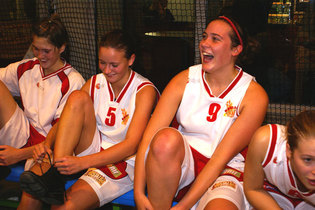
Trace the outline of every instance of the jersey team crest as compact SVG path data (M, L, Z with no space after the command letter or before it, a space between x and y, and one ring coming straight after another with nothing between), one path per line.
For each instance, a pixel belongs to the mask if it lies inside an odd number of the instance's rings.
M235 115L236 111L236 106L233 106L232 102L230 100L226 102L226 106L227 108L225 110L224 116L231 117L233 117Z
M121 109L123 117L122 118L122 124L125 125L126 125L129 119L129 115L125 109Z

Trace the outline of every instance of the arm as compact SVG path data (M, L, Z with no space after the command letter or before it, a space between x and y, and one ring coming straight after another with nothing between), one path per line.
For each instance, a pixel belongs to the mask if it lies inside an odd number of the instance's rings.
M18 162L32 157L33 151L33 147L22 148L20 149L16 148L6 145L0 145L0 166L6 166L14 164Z
M211 158L198 176L190 189L181 201L179 202L177 207L187 209L191 208L214 182L218 177L229 161L245 148L248 145L253 134L259 127L263 121L267 109L268 101L268 96L262 87L255 82L252 81L245 95L240 107L240 115L232 125L216 149Z
M268 125L266 125L257 130L253 137L248 150L245 167L244 178L244 191L247 198L251 205L256 209L281 209L276 202L268 192L264 190L263 186L265 175L263 170L262 163L265 157L269 142L270 134L270 130Z
M141 142L138 150L136 158L134 187L135 197L137 205L147 199L144 192L146 184L145 163L145 155L152 138L159 129L163 127L168 127L173 119L175 115L182 98L183 93L187 82L188 76L188 70L187 70L180 73L171 80L163 92L159 101L145 131Z
M49 131L44 142L40 144L35 145L34 147L33 157L35 160L40 162L46 155L47 151L51 156L52 152L53 147L54 149L54 144L56 139L56 135L59 122L59 119L64 108L68 98L73 91L78 90L84 85L84 80L80 74L76 72L71 72L68 76L70 85L69 89L63 97L62 97L60 102L55 112L54 116L55 122L52 127Z
M55 136L56 129L57 127L57 122L51 129L48 134L45 141L37 145L32 146L18 149L7 145L0 145L0 165L11 165L21 161L24 160L34 157L35 160L42 160L47 152L51 153L50 147L44 147L44 143L46 146L46 141L50 142L48 145L49 145Z
M157 93L154 87L150 86L146 86L140 90L137 94L136 99L136 106L135 111L126 135L124 140L103 151L93 154L87 156L79 157L68 156L60 159L60 163L57 163L58 167L64 167L68 169L62 173L65 174L71 174L76 172L80 170L86 169L92 167L98 167L117 162L123 160L128 157L136 153L137 148L151 114L156 101ZM82 90L84 91L88 91L88 86L84 86Z
M88 168L91 167L95 167L102 166L120 161L134 154L135 154L142 136L155 104L157 93L153 86L146 86L141 90L137 93L136 100L136 108L131 122L126 135L125 139L119 143L99 153L87 156L86 157L90 163Z

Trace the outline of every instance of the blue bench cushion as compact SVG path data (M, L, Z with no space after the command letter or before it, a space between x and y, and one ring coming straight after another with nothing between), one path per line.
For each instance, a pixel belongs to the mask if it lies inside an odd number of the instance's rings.
M113 200L111 203L122 205L131 206L135 206L134 197L134 193L133 195L134 191L132 190L128 192Z
M10 174L6 177L7 182L8 181L19 182L19 179L21 174L24 170L24 164L17 164L9 166L11 170Z
M134 191L132 190L128 192L113 200L111 203L121 205L131 206L135 206L134 197ZM172 205L173 206L177 204L177 202L173 202Z

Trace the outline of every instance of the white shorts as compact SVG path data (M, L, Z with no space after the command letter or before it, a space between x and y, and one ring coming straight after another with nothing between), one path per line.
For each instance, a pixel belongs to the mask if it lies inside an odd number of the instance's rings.
M108 176L103 172L100 170L95 168L91 168L83 175L79 178L87 182L93 189L96 193L98 197L100 205L101 206L113 200L127 192L133 189L133 180L130 178L134 176L134 169L131 165L127 164L127 168L126 171L128 175L120 179L113 179Z
M101 147L101 140L100 133L97 128L97 125L94 133L94 136L92 142L88 148L80 153L76 155L76 156L80 157L85 156L99 152Z
M239 209L244 210L249 209L249 205L245 197L243 190L243 185L235 178L231 176L223 175L225 176L220 176L208 190L201 198L191 209L204 209L208 202L216 198L222 198L230 201L236 205ZM193 182L195 178L195 171L194 160L191 148L189 144L183 135L175 128L170 128L175 130L180 133L184 142L185 150L185 156L183 162L181 166L181 176L178 189L175 195L182 189ZM148 148L147 154L149 150Z
M214 183L206 192L201 198L198 205L196 209L204 209L209 202L214 199L220 198L225 199L231 202L237 206L239 210L248 210L250 207L248 201L247 201L243 190L243 186L241 182L236 179L236 178L231 176L223 175L218 178Z
M281 208L287 210L314 210L315 208L315 206L310 205L310 204L303 201L297 205L295 207L293 204L289 199L282 195L278 193L270 192L269 190L269 192L276 201ZM293 198L292 200L294 200Z
M20 148L24 146L27 142L30 135L30 127L29 122L22 109L18 106L17 107L15 111L9 120L4 126L4 127L0 129L0 144L3 145L8 145L16 148Z
M187 186L192 183L195 178L194 165L194 160L191 149L189 144L183 135L182 134L182 138L184 142L185 152L185 156L181 166L181 177L179 183L178 189L176 193L177 194L179 190L180 190L186 186ZM181 134L179 131L178 132Z
M183 135L177 129L170 127L166 127L172 129L173 129L179 133L182 137L184 144L185 152L185 156L181 166L181 175L177 192L176 191L176 196L178 192L179 191L186 186L187 186L191 183L192 183L195 178L194 169L194 160L193 158L191 149L188 143ZM150 145L149 145L147 149L145 157L145 162L149 151ZM158 132L164 128L161 128L161 129L156 132Z
M111 201L129 191L133 189L134 167L127 163L126 171L128 175L120 179L113 179L108 176L102 171L96 168L89 168L87 172L79 178L88 183L93 189L97 195L101 206ZM92 143L86 150L76 156L84 156L96 153L100 151L101 145L101 137L100 133L96 127Z
M96 127L94 135L92 142L88 148L82 152L76 155L76 156L80 157L85 156L96 153L100 151L100 135L98 130ZM25 164L25 170L30 170L35 164L35 162L33 158L31 158L27 160ZM53 155L50 157L52 158L51 160L53 161Z

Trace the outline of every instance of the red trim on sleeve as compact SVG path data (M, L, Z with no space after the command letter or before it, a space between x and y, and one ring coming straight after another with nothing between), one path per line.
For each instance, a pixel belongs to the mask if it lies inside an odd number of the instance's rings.
M69 78L68 77L64 72L63 70L62 72L60 72L57 74L62 83L61 89L62 97L64 97L69 90L70 86Z
M270 124L270 125L271 130L270 128L271 136L270 134L271 139L270 146L267 153L267 158L263 165L264 168L270 161L271 161L272 157L273 154L275 149L277 138L277 126L274 124Z
M39 61L37 60L33 61L35 60L31 60L25 63L20 64L17 69L17 74L18 80L20 79L23 74L27 71L32 69L36 64L39 64Z
M153 86L154 85L150 82L144 82L140 84L137 88L137 92L143 88L145 86L149 85Z
M90 89L92 102L94 103L94 98L95 90L96 76L95 74L92 78L91 82L91 86Z

